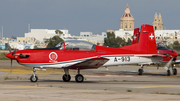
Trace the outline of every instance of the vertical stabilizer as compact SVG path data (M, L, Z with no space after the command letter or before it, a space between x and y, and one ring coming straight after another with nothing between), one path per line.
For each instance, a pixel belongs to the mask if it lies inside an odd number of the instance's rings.
M138 35L139 38L136 38L139 40L135 41L133 41L135 42L131 45L126 46L118 48L120 49L129 50L134 50L143 54L157 54L156 42L155 37L154 30L153 26L145 24L143 24L141 28L141 30L139 34ZM136 31L137 33L139 29L137 28L136 28L134 34Z
M134 30L132 43L133 44L137 43L139 38L139 32L140 28L135 28Z
M138 45L138 50L143 51L146 53L157 53L156 42L155 37L154 30L153 26L145 24L143 24L141 28L141 29Z

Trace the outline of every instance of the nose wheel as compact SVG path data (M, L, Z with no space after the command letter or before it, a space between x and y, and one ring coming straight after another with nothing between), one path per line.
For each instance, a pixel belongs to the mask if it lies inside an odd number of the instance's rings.
M35 77L33 74L30 78L30 81L33 82L37 82L38 78L35 74Z

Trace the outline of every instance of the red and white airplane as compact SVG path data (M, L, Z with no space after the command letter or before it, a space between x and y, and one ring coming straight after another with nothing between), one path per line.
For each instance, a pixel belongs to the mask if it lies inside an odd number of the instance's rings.
M76 82L83 82L84 78L83 75L80 74L80 70L85 69L96 69L100 67L104 67L116 65L137 64L148 64L157 63L162 60L162 56L157 53L156 43L155 38L153 26L145 24L143 24L140 32L139 39L138 43L134 43L134 44L118 48L113 48L101 46L96 45L89 42L76 40L68 40L60 43L53 48L34 49L20 50L9 53L5 56L11 59L17 60L18 63L25 66L32 67L33 69L33 73L31 77L30 78L31 82L35 82L39 79L38 78L35 74L36 70L50 68L57 68L64 69L65 74L62 76L63 81L68 82L72 79L69 73L69 69L73 69L77 70L77 74L75 77Z
M171 65L172 65L173 74L176 75L177 73L177 69L175 68L174 67L175 64L179 64L180 62L180 60L177 60L177 56L178 56L177 52L171 49L169 49L165 46L163 42L156 42L157 50L157 51L160 55L164 55L163 58L164 59L157 64L156 62L157 65L162 64L164 64L168 62L172 59ZM132 44L138 43L139 39L140 32L140 28L135 28L134 31L133 37ZM147 64L140 64L141 66L140 70L139 68L139 73L137 74L142 75L143 71L143 66ZM170 76L170 71L168 68L167 73L167 75Z

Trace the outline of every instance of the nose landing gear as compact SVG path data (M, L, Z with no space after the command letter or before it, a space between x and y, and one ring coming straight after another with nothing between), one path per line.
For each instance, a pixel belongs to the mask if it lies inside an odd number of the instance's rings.
M33 68L33 73L31 77L30 76L30 81L33 82L37 82L38 78L35 73L36 72L36 68Z

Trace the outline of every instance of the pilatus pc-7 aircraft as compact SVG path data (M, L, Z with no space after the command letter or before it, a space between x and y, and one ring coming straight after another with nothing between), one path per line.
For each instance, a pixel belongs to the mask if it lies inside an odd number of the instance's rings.
M57 68L64 69L65 74L62 77L63 81L68 82L71 80L71 77L68 70L73 69L77 70L77 74L75 77L76 82L83 82L84 78L82 74L80 74L80 70L85 69L96 69L100 67L104 67L116 65L137 64L155 64L162 60L162 56L157 53L156 43L155 38L153 26L145 24L143 24L140 32L139 39L138 43L134 43L134 44L118 48L114 48L101 46L96 45L89 42L76 40L68 40L60 43L53 48L34 49L20 50L19 50L9 53L5 56L11 59L16 60L19 64L33 68L33 73L31 77L30 78L31 82L35 82L39 79L38 78L35 74L36 70L50 68Z
M156 42L157 51L159 54L160 55L164 55L162 61L161 61L157 64L158 63L151 63L154 64L160 65L161 64L166 64L168 62L172 59L171 63L170 64L172 67L172 71L175 76L177 73L177 69L175 68L174 67L175 64L179 64L180 62L180 60L177 60L177 56L178 56L177 52L172 49L168 49L164 43L162 42ZM138 43L140 36L139 38L140 34L140 28L135 28L134 31L132 44L134 44ZM141 65L140 63L141 67L138 71L139 73L137 74L142 75L143 71L143 66L147 64L141 63ZM167 70L167 75L170 76L170 70L166 68Z

